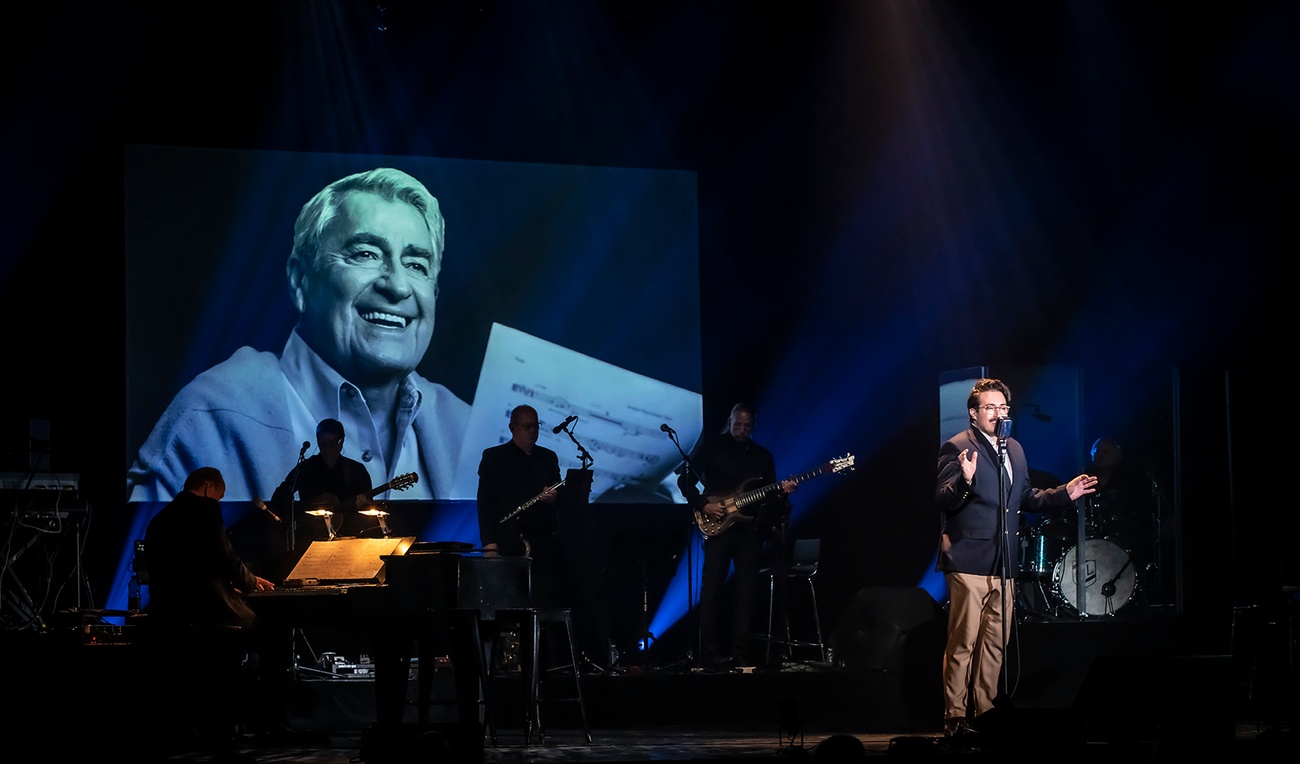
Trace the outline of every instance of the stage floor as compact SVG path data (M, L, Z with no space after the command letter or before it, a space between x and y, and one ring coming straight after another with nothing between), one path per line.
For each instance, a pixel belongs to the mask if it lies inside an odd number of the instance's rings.
M752 761L809 757L826 739L856 738L867 756L1016 755L1098 760L1120 756L1144 759L1193 754L1294 761L1295 685L1258 656L1188 653L1176 636L1185 630L1164 619L1104 619L1081 622L1020 623L1009 654L1009 700L985 718L980 742L958 747L941 736L940 650L928 641L904 644L878 669L789 660L747 671L708 671L682 664L632 666L581 673L587 730L575 702L544 705L545 739L523 737L521 687L503 676L493 691L496 740L485 739L478 719L462 725L450 703L436 707L427 727L416 724L413 703L399 728L375 728L373 682L365 677L325 678L304 671L295 682L289 710L291 733L271 740L245 735L234 740L229 754L246 761L342 764L435 761L430 752L440 741L453 749L455 762L603 762ZM139 661L130 644L87 644L77 639L9 635L7 654L14 657L6 740L32 742L48 754L141 753L149 749L149 724L139 683ZM169 757L180 762L211 761L213 751L194 751ZM449 697L450 679L435 678L435 699ZM547 675L558 689L574 675L562 671Z
M544 740L525 744L521 737L500 736L497 744L468 749L451 745L447 736L417 740L407 737L399 745L380 750L346 737L311 742L260 744L250 740L223 754L199 751L174 755L165 760L177 762L248 762L298 764L409 764L446 761L491 764L515 764L557 762L585 762L589 764L649 764L660 762L860 761L884 756L925 760L960 755L964 761L1007 760L1008 756L1057 761L1186 760L1208 756L1213 760L1250 761L1286 761L1300 752L1290 729L1280 730L1249 724L1238 725L1231 741L1190 735L1110 741L1048 737L1049 729L1034 729L1035 720L1025 719L1026 728L1009 737L986 736L980 740L960 743L945 739L937 730L928 735L848 732L787 737L777 731L737 728L671 727L640 729L595 729L590 744L580 730L558 730ZM856 741L861 753L845 747L846 740Z

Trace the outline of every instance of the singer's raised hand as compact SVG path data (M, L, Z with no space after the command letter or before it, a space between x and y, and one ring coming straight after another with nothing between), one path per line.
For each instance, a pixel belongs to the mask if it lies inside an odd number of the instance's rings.
M964 478L968 484L973 483L979 454L975 451L968 449L963 449L959 455L958 460L962 470Z
M1098 477L1085 474L1081 474L1070 481L1067 485L1067 492L1072 500L1076 500L1082 496L1088 494L1095 492L1098 481Z

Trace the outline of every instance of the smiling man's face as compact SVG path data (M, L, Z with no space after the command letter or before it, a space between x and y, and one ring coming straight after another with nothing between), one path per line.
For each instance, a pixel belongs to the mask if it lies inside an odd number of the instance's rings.
M307 344L344 377L358 384L379 384L402 377L416 368L427 350L433 332L437 287L437 257L429 230L420 211L401 201L391 201L370 192L352 192L343 199L334 218L325 227L314 264L300 277L293 296L301 314L297 330Z

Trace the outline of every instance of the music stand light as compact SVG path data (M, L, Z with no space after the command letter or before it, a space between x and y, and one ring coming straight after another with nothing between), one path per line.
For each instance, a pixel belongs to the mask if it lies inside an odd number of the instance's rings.
M387 518L390 514L388 511L375 507L371 507L366 509L358 511L358 514L368 517L377 519L379 523L382 535L386 537L392 534L390 526L388 525Z
M332 520L333 511L326 509L313 509L304 511L306 515L323 518L325 523L329 539L332 540L336 538L337 533L333 525Z

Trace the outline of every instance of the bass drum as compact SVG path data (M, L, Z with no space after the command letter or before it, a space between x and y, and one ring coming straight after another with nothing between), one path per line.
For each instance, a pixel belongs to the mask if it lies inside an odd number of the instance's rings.
M1052 573L1052 592L1054 597L1075 613L1087 615L1113 615L1126 605L1136 591L1137 579L1132 558L1123 548L1106 539L1086 539L1083 545L1083 555L1078 554L1078 546L1069 549L1056 564ZM1084 590L1083 601L1079 601L1078 576L1080 556L1083 561Z

